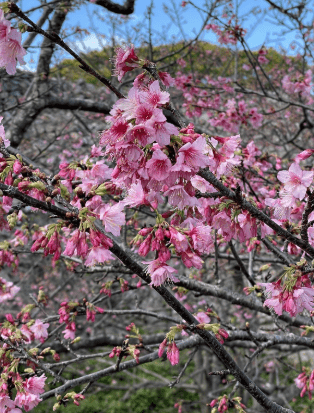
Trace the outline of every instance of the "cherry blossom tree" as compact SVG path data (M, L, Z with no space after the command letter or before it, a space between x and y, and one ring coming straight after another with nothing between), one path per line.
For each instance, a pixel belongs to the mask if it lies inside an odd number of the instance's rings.
M1 241L0 260L2 269L0 299L3 311L1 323L1 374L0 411L15 413L31 410L53 398L53 412L72 402L78 407L102 386L102 378L139 371L155 375L154 384L195 391L198 402L178 397L170 411L233 412L295 412L298 394L309 405L314 385L314 367L308 359L297 361L290 353L307 354L313 347L314 289L312 285L314 246L313 137L312 56L311 41L313 22L308 16L308 4L302 1L288 6L268 2L273 17L282 25L297 31L303 42L303 55L280 55L282 65L271 64L274 53L263 46L256 53L250 50L246 41L246 31L233 4L207 1L201 6L191 1L175 3L167 11L180 28L180 15L189 8L195 8L203 17L203 24L194 40L174 44L173 50L158 50L161 56L155 59L150 26L147 58L131 42L114 48L112 81L102 75L85 59L68 45L62 26L71 10L81 6L81 1L65 0L41 4L42 14L40 21L34 23L30 16L33 10L23 10L13 2L2 3L0 13L0 65L8 75L18 75L17 62L23 66L26 53L37 36L43 38L36 73L24 97L3 112L15 113L13 120L1 116L0 136ZM51 72L53 55L58 45L79 63L80 70L106 87L107 102L73 98L56 92ZM88 133L85 142L66 125L50 143L43 142L42 131L28 140L27 133L52 110L70 110ZM232 54L232 76L208 74L192 60L195 55L209 56L219 52ZM106 0L94 0L95 5L125 17L133 13L135 1L128 0L122 5ZM169 363L177 377L170 383L161 375L142 367L155 361ZM231 48L212 50L198 38L209 29L217 35L218 42ZM87 113L100 114L103 125L96 140L88 125L95 117ZM146 14L150 23L153 9L152 2ZM139 384L147 390L151 382L147 380ZM130 389L125 387L124 402L130 395ZM294 394L283 392L289 383ZM29 35L22 45L22 33ZM90 361L98 361L92 371Z

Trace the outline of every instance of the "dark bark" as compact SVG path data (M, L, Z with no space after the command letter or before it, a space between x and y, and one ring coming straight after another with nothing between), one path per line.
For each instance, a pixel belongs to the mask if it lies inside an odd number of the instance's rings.
M128 15L132 14L134 11L135 0L126 0L124 4L123 5L113 2L109 0L96 0L95 3L96 4L101 6L112 12L117 14Z

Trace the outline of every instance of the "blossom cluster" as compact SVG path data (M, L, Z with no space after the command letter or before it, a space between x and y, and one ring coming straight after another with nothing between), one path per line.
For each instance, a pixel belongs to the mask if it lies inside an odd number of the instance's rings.
M22 413L21 407L27 412L31 410L38 405L38 403L43 399L40 399L40 394L44 392L44 388L46 377L43 373L41 376L33 376L24 380L22 378L19 374L7 371L7 368L4 368L4 372L2 372L0 398L0 411L7 413ZM8 389L7 380L10 379L17 391L16 397L13 401L8 394ZM5 345L3 350L7 350ZM3 354L1 358L3 359Z
M308 396L311 401L312 397L312 392L314 388L314 369L312 372L309 368L303 367L302 370L303 370L294 381L295 381L295 385L300 389L302 389L300 395L303 398L307 391L308 392Z
M41 400L39 396L44 392L44 388L46 377L43 373L40 377L33 375L35 364L31 361L27 359L27 365L29 368L29 373L33 374L24 380L18 372L19 359L14 356L14 347L11 346L11 342L16 345L29 343L37 339L43 343L48 336L47 329L50 325L37 319L26 324L21 324L16 322L11 314L5 314L6 321L0 324L0 334L1 338L4 342L0 351L0 365L1 369L0 392L0 411L7 413L22 413L21 408L28 411L34 408ZM15 388L16 392L14 400L12 400L12 388ZM34 349L32 354L35 358L39 349Z
M18 293L20 289L20 287L13 285L13 282L10 282L1 277L0 278L0 303L4 302L4 301L12 299Z
M312 72L310 69L306 71L304 75L303 75L299 73L293 76L289 75L284 76L282 81L282 85L285 91L290 94L300 93L303 97L309 97L312 90Z
M313 311L314 301L314 290L311 285L308 275L302 275L298 270L293 273L291 273L284 279L280 278L278 281L271 283L259 283L259 286L265 287L265 296L268 298L264 301L264 305L274 309L274 310L278 315L282 315L283 310L287 312L293 317L300 313L305 309L309 311Z
M229 399L227 395L223 395L211 401L210 406L211 407L212 407L211 413L223 413L230 410L231 407L231 409L235 408L237 412L241 413L245 413L246 406L241 402L241 397L235 397L231 399Z

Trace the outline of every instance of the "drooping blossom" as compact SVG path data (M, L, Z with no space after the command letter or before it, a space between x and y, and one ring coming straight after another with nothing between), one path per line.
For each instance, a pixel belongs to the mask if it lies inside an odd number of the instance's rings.
M159 71L158 74L163 84L167 87L174 86L175 84L175 79L171 77L170 73L164 72Z
M16 66L17 60L21 65L25 64L23 57L26 53L25 49L22 47L21 43L22 37L20 32L13 28L12 28L8 34L6 38L0 39L0 67L5 67L8 74L13 76L16 72Z
M304 367L302 368L303 372L299 374L297 378L294 379L295 385L300 389L302 389L300 395L300 397L304 397L305 394L308 390L308 396L311 401L312 397L312 392L314 388L314 370L312 371L311 372L309 368Z
M166 280L170 280L171 281L176 282L180 281L172 274L177 273L177 270L170 266L163 264L157 268L151 275L151 285L158 286L162 285Z
M174 341L168 345L167 353L167 357L171 364L171 365L175 365L179 363L179 350L175 342Z
M66 329L61 332L64 334L64 339L68 339L73 340L75 337L75 332L76 330L75 323L71 323L67 325Z
M10 21L6 20L4 16L4 13L2 9L0 9L0 42L5 41L7 41L9 34L11 30L11 26Z
M107 261L115 259L114 258L114 257L110 251L102 246L97 246L99 247L93 247L89 252L86 259L85 264L87 266L93 266L98 264L99 263L103 263Z
M162 342L159 347L158 354L159 358L161 358L163 354L165 349L167 346L167 338L165 338Z
M70 256L76 254L76 255L85 257L88 251L88 246L86 238L86 234L85 231L81 231L77 228L72 234L71 238L68 239L66 247L63 253L64 254Z
M115 67L115 74L120 82L125 74L130 71L139 66L138 61L139 63L139 59L135 53L133 44L129 46L119 47L116 49L116 53L114 61Z
M305 309L312 312L314 308L314 289L310 287L310 283L306 276L302 276L291 289L287 289L281 285L281 280L274 283L257 283L266 289L264 294L268 297L265 301L263 305L273 308L278 315L282 315L283 310L288 312L293 317L300 313Z
M265 294L267 298L264 303L264 306L270 307L274 309L274 310L278 315L282 315L282 297L283 289L281 286L280 279L279 282L273 283L259 283L257 284L265 288Z
M169 204L182 210L187 206L191 206L192 207L198 205L198 200L194 197L190 196L186 190L185 186L181 184L178 184L173 186L167 190L164 194L164 195L168 196L168 200Z

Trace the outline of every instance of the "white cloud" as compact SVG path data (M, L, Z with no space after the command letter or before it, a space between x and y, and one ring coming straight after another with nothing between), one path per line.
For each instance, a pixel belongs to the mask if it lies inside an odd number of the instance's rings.
M91 51L96 50L100 51L107 43L106 39L99 39L93 34L91 34L83 39L75 41L76 42L68 42L70 47L71 47L77 52L86 52L84 53Z

